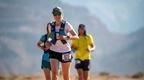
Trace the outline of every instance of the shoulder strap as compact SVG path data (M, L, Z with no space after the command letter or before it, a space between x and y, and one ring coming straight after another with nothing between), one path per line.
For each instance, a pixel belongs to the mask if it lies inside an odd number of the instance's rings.
M66 21L63 20L61 25L60 30L63 29L64 31L65 27Z
M65 27L66 21L62 21L60 28L59 32L60 30L60 34L65 35L66 35L65 31Z
M50 23L51 29L52 32L55 31L55 22L52 22Z
M53 21L54 22L50 22L49 24L51 28L51 32L49 36L50 37L52 38L52 41L51 41L54 45L56 43L56 39L55 26L55 22Z
M65 31L65 27L66 21L63 20L61 24L61 26L59 32L60 34L65 35L66 35ZM61 40L62 43L65 44L68 42L65 40Z

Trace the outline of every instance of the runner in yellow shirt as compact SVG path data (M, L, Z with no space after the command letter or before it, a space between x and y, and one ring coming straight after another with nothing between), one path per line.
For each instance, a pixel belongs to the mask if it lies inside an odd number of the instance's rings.
M73 40L72 43L72 47L75 51L75 59L76 63L75 64L75 68L77 69L79 80L88 80L88 75L89 75L88 73L90 64L91 56L91 50L92 52L95 48L94 41L93 42L93 37L91 35L87 35L86 31L85 26L84 24L80 24L78 30L79 39L77 40Z

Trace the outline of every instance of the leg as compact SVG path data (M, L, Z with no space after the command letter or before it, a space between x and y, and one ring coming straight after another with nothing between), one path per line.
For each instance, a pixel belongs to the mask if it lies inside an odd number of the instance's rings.
M70 77L69 74L70 70L70 66L71 62L65 62L67 63L62 63L62 67L63 79L66 80L70 80L69 77Z
M83 80L83 70L81 69L77 69L78 76L78 80Z
M52 74L52 80L58 80L58 65L59 61L56 59L50 59L51 68Z
M51 74L49 69L43 69L45 77L46 80L51 80Z
M90 72L86 71L83 71L83 78L84 80L88 80L88 76L89 74L88 73Z
M50 66L50 62L46 61L47 60L42 60L42 62L41 67L44 73L45 79L47 80L51 80L51 75ZM43 56L45 56L44 54ZM44 58L43 57L43 59L44 59Z
M88 80L89 73L90 67L90 61L89 60L85 60L84 62L83 60L83 78L84 80Z

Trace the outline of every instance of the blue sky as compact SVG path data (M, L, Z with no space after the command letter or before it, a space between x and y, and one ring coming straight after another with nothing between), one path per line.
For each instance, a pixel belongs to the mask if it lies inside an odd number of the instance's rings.
M105 24L109 31L119 33L126 34L134 32L144 27L144 22L143 24L144 18L144 9L143 11L144 7L144 1L142 0L60 0L63 1L65 3L66 3L77 6L83 6L89 9L89 10L93 15L97 17L101 20L103 24Z

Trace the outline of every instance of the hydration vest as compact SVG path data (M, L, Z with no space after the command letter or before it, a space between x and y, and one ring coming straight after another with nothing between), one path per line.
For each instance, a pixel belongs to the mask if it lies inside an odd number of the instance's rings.
M61 35L66 36L65 29L65 27L66 21L62 21L61 24L59 31L56 31L55 27L56 25L55 26L56 22L52 22L48 23L51 27L51 32L49 36L50 39L51 37L51 41L49 41L53 44L55 44L56 43L58 39L57 38L56 39L57 35ZM68 42L65 40L61 40L62 43L65 44Z

